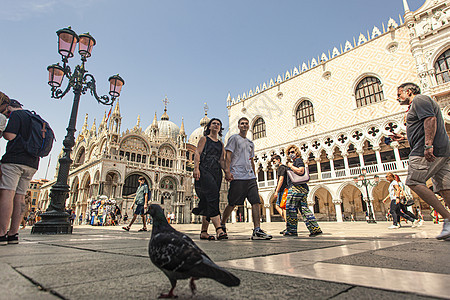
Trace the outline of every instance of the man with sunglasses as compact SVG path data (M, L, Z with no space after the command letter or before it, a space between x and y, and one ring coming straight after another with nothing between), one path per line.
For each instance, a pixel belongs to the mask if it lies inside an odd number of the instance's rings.
M255 172L255 167L253 159L254 155L254 144L246 137L249 129L249 120L243 116L238 122L239 134L232 135L229 139L225 148L226 152L225 167L225 177L227 181L231 181L228 196L228 204L223 213L221 228L226 232L225 223L231 214L236 205L243 205L246 198L252 206L252 215L254 226L253 233L251 239L271 240L272 236L263 231L260 227L260 200Z
M446 204L450 207L450 142L445 127L444 122L440 108L437 102L425 95L421 95L419 86L413 83L403 83L398 88L397 100L400 104L409 106L406 116L407 132L407 138L409 142L411 150L409 157L408 175L406 179L406 184L422 199L436 210L440 214L444 217L443 231L436 238L440 240L450 240L450 214L437 198L435 193L439 193L444 199ZM405 140L405 137L399 134L395 134L391 136L394 141ZM433 185L433 191L426 186L426 181L431 178Z

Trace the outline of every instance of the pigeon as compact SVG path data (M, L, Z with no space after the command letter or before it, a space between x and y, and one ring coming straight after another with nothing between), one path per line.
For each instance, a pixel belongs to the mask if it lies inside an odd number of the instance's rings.
M193 295L195 294L196 288L194 281L200 278L208 278L213 279L222 284L229 287L240 285L240 279L235 276L228 271L218 266L195 244L193 240L186 235L177 231L168 223L160 206L152 203L146 213L152 215L153 223L151 238L149 244L149 257L153 264L159 268L168 278L171 284L171 288L168 294L161 294L158 298L177 298L173 293L176 286L177 280L191 278L189 285Z

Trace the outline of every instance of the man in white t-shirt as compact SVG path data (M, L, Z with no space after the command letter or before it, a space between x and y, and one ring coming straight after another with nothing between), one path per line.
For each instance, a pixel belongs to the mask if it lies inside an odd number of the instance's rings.
M226 232L225 223L231 214L236 205L243 205L246 198L252 206L252 215L254 227L251 239L263 239L265 240L272 239L272 236L264 232L260 227L260 200L255 172L255 167L253 159L254 155L254 144L246 136L249 129L249 120L243 116L238 122L239 134L232 135L229 139L225 148L226 152L225 177L227 181L230 181L230 186L228 194L228 204L223 213L222 220L222 229Z

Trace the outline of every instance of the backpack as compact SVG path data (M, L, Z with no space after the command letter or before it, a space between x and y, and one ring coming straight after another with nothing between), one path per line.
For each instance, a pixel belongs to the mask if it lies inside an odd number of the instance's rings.
M43 157L47 156L50 152L52 148L55 138L54 133L49 124L33 111L25 111L30 117L30 134L28 139L24 141L24 146L27 152L31 155L35 157Z

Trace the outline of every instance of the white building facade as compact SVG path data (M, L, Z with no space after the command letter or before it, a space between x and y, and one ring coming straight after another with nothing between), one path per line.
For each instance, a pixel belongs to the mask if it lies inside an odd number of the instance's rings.
M237 132L237 120L246 116L250 121L250 136L255 144L256 163L260 196L265 205L262 211L265 220L279 219L272 199L276 184L276 172L270 163L271 155L278 154L286 161L285 148L292 144L298 146L311 174L308 204L319 220L341 221L353 219L365 219L369 200L376 219L384 220L389 208L380 201L387 195L388 182L384 180L374 187L360 188L352 180L365 168L369 179L376 175L384 179L387 172L397 173L404 181L407 173L409 149L408 143L389 142L386 138L391 134L405 132L404 116L407 108L397 103L397 85L406 82L416 82L422 89L422 93L430 96L440 104L446 124L450 123L450 0L427 0L415 13L409 10L407 0L403 0L405 15L397 21L391 18L387 24L368 32L286 72L271 80L234 98L229 95L227 101L230 129L227 136ZM429 207L417 197L416 204L426 211Z

